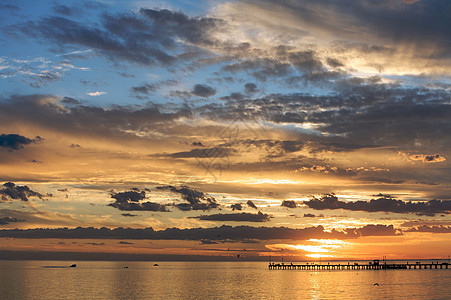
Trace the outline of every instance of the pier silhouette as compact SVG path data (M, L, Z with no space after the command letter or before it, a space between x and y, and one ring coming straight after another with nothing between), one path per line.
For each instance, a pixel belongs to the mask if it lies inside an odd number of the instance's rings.
M365 264L355 263L349 263L345 264L339 263L333 264L327 263L329 264L307 263L297 264L289 263L291 264L279 263L269 263L268 268L271 270L376 270L399 269L448 269L449 263L445 262L441 263L436 262L426 263L419 262L413 263L386 263L388 262L380 263L378 259L373 261Z

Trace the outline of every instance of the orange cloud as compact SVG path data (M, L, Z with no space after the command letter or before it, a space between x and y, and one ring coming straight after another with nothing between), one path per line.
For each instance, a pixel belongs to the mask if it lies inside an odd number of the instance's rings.
M443 156L439 154L427 155L429 154L415 154L411 155L406 153L400 152L398 154L403 157L410 161L420 161L424 163L436 163L446 161L446 158Z

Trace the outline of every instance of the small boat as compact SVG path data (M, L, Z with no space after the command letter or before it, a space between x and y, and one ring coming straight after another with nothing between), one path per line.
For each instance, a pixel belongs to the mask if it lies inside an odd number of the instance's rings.
M75 264L73 264L68 267L73 268L74 268L78 265Z
M156 262L153 266L159 266Z

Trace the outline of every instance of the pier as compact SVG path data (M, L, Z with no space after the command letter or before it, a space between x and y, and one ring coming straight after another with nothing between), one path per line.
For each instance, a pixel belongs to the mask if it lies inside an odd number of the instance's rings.
M419 262L413 263L387 263L385 262L381 264L378 259L373 261L366 264L352 263L343 264L341 263L329 264L331 263L325 264L309 263L297 264L289 263L291 264L277 263L269 263L268 270L311 270L315 271L320 270L376 270L399 269L448 269L449 263L445 262L441 263L423 263Z

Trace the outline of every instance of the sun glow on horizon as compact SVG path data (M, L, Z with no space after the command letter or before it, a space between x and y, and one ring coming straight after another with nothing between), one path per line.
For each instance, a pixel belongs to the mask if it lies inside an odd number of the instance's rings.
M292 245L288 244L283 244L267 245L267 247L273 250L287 250L296 252L297 251L302 251L307 253L306 256L311 258L332 257L336 257L335 252L347 248L351 243L340 240L332 239L309 239L303 244Z
M323 254L313 253L315 254L308 254L305 256L312 258L330 258L334 257L333 255Z

